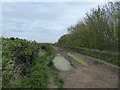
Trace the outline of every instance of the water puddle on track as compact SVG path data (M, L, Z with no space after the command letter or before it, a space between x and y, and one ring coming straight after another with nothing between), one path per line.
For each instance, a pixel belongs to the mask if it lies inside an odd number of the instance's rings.
M54 64L57 69L67 71L71 70L72 66L71 65L64 57L59 54L53 59Z

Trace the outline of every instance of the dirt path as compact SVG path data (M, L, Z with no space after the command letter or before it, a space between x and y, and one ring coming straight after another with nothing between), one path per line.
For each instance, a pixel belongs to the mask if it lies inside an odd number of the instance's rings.
M73 52L69 52L64 50L57 47L54 47L54 48L56 52L56 54L60 54L65 57L68 61L72 63L73 67L70 71L64 71L60 70L59 75L60 73L60 77L62 77L64 81L64 88L117 88L118 86L118 68L116 68L116 67L109 64L95 64L96 59L92 58L88 56L83 55ZM83 60L88 63L88 66L84 66L78 63L70 57L66 55L68 54L66 53L71 53L77 56L78 57L79 57Z

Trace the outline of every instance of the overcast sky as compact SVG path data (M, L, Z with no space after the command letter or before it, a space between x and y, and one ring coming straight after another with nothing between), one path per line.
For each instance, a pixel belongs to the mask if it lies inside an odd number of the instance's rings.
M99 5L104 4L100 2L75 2L77 3L69 2L62 2L64 3L57 2L59 3L51 2L48 3L46 2L24 2L15 3L11 2L7 2L2 4L2 21L3 19L2 26L2 36L7 37L15 37L24 38L30 40L34 40L38 42L46 42L50 43L51 42L53 43L57 41L60 37L61 36L67 33L67 27L68 27L75 24L79 21L83 19L85 17L85 13L88 12L90 12L90 9L95 8Z

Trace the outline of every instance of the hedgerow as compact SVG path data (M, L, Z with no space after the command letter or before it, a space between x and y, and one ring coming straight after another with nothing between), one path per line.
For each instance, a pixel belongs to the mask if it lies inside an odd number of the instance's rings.
M9 87L16 87L19 82L21 79L22 78L29 73L31 73L31 71L32 65L34 61L38 56L39 44L38 44L34 41L28 41L24 39L15 38L11 37L12 38L2 38L2 72L3 80L2 84L4 88Z
M56 70L54 66L52 61L55 55L55 53L51 45L52 44L44 43L38 43L34 41L29 41L24 39L14 38L15 37L9 38L3 38L2 36L1 40L2 38L2 87L5 88L47 88L49 83L49 78L50 76L54 76L58 77L57 71ZM44 46L45 48L44 52L41 56L40 54L40 51L42 51L41 46ZM53 74L55 75L52 75Z

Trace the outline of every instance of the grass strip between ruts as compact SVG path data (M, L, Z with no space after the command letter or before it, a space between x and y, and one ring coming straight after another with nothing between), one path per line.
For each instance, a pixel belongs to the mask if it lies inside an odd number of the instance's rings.
M85 66L88 66L88 64L84 61L76 56L72 54L68 53L67 55L71 57L75 60L81 64Z

